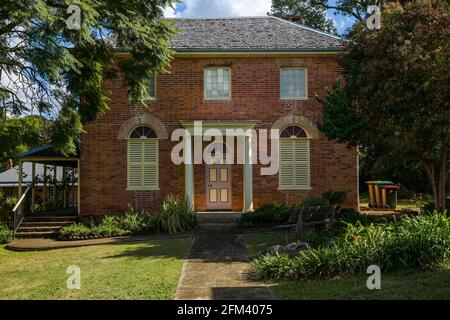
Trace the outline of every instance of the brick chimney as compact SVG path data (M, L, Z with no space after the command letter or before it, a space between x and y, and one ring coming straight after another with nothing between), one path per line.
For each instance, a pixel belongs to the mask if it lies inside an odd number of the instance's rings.
M302 16L293 16L289 17L289 20L296 23L300 24L304 24L304 17Z
M9 159L6 164L6 168L8 169L12 169L14 167L13 162L11 159Z

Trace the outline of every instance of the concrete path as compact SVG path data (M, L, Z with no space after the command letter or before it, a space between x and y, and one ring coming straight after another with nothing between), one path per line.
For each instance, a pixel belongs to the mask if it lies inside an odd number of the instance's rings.
M254 300L273 300L275 297L271 289L267 287L264 283L252 280L249 274L249 253L245 245L240 242L237 235L230 230L217 230L213 228L209 230L203 230L199 232L194 240L188 260L184 264L178 287L176 293L175 299L180 300L243 300L247 299Z

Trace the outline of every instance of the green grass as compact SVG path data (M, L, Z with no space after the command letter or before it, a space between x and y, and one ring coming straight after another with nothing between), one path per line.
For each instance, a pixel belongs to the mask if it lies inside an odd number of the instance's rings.
M338 299L450 299L450 261L439 270L424 272L405 272L386 274L381 274L381 290L369 290L366 286L367 276L359 276L348 278L329 280L299 281L271 281L268 283L275 293L277 298L281 300ZM281 235L274 233L271 234L246 235L242 237L248 248L252 256L256 256L261 250L272 245L281 244Z
M183 263L188 253L193 238L148 241L144 243L103 245L39 252L10 252L0 245L0 299L169 299L173 299ZM69 290L66 285L67 277L66 270L69 265L78 265L81 270L81 290Z

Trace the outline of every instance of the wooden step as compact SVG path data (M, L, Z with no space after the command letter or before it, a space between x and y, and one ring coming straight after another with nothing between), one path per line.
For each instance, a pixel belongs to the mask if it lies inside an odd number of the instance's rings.
M63 220L65 221L43 221L35 222L23 221L20 226L23 227L33 227L52 226L57 226L61 227L72 224L75 222L73 221Z
M21 233L40 232L57 232L63 227L61 226L45 226L33 227L25 226L21 225L18 229L17 232Z
M75 216L27 216L25 217L24 218L24 222L54 222L69 221L73 222L77 221L77 217Z
M58 236L58 232L50 231L45 231L41 232L17 232L16 234L16 238L24 239L35 238L55 238Z

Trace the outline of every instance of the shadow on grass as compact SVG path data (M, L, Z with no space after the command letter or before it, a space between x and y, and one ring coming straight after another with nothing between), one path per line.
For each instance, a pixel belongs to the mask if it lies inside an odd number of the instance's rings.
M144 259L149 258L164 259L168 258L179 259L185 259L188 253L189 247L185 242L190 243L191 239L187 238L182 239L176 239L156 240L145 242L132 243L133 247L128 249L124 249L121 253L114 255L103 257L103 259L124 258ZM110 245L118 246L129 247L131 243L113 243Z
M367 276L361 275L339 279L327 280L291 281L275 281L271 282L271 287L274 291L278 299L287 300L319 299L346 300L350 299L359 300L408 300L413 299L428 300L433 299L442 300L446 300L450 299L450 262L442 269L420 272L403 272L384 274L381 275L381 289L377 290L369 290L366 285Z

